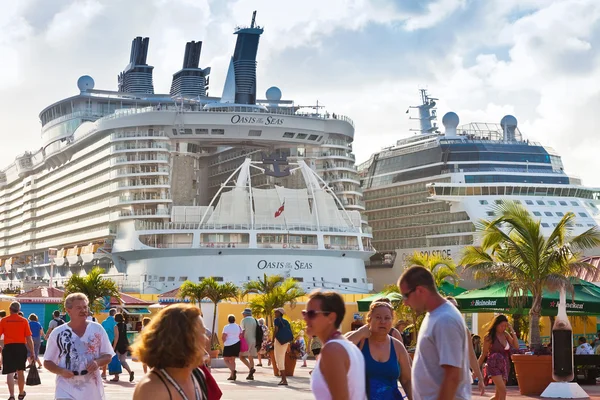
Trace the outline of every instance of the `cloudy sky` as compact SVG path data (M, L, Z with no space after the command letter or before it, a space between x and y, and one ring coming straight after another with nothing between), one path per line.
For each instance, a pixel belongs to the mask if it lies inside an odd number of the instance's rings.
M40 148L39 110L56 101L78 93L76 78L87 73L95 79L96 88L116 90L116 77L128 62L131 40L136 36L150 36L149 64L154 66L155 92L168 92L173 73L180 69L186 40L203 40L201 67L212 66L210 95L220 95L235 39L231 32L237 24L249 24L252 10L258 10L257 22L265 27L258 53L258 90L261 95L269 86L280 86L284 98L295 100L297 104L325 104L329 111L350 116L356 122L355 151L358 161L365 161L370 154L410 134L409 129L417 126L404 114L408 106L418 103L418 88L426 88L439 100L439 115L455 110L462 122L497 122L507 113L514 114L525 137L558 150L569 173L583 178L586 185L600 187L600 162L598 132L600 121L600 0L307 0L299 1L277 0L19 0L0 4L0 138L0 159L5 166L14 160L16 154Z

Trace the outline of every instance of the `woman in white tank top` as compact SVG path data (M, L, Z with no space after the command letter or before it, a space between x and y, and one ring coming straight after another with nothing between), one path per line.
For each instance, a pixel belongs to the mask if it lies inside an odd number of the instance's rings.
M363 355L357 347L342 336L338 330L345 315L345 306L342 297L337 293L330 291L319 291L311 293L306 309L302 313L307 325L307 335L317 336L323 344L319 358L311 376L311 388L316 400L366 400L365 377L365 365Z

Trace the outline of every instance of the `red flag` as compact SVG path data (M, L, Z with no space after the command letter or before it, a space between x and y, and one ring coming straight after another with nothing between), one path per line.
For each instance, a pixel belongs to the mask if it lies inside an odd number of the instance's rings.
M275 211L274 217L276 218L280 216L283 212L284 210L285 200L276 212Z

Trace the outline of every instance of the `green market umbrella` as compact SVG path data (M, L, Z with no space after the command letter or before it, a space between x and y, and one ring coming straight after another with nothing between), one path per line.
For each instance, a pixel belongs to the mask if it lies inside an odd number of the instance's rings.
M379 293L369 296L357 301L358 307L358 312L365 312L369 311L370 304L374 301L381 298L388 298L391 302L400 301L402 297L399 293L393 292L387 293L387 294L383 292L379 292Z
M443 295L448 296L453 296L453 297L457 296L466 291L467 290L461 287L455 286L451 283L447 281L444 281L438 288L438 289Z
M507 296L507 283L498 283L482 288L465 292L455 297L462 313L481 312L502 312L510 314L520 313L524 313L531 307L532 301L530 292L525 301L522 309L517 309L510 306ZM578 278L572 277L570 280L574 287L575 295L572 301L571 294L567 290L567 313L573 315L595 315L600 314L600 288L593 284ZM542 304L542 315L547 316L556 316L558 311L559 292L545 290L543 295Z

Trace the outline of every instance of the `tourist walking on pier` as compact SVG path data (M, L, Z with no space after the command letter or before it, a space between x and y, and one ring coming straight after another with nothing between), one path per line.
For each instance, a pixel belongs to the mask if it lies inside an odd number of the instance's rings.
M31 331L28 320L17 314L20 312L20 302L12 302L9 308L10 315L5 317L0 320L0 335L4 335L4 346L2 350L2 374L7 376L7 383L9 391L9 400L14 400L14 375L17 374L17 379L19 391L18 399L22 400L26 394L24 390L25 381L24 376L25 365L27 360L27 353L35 354Z
M72 293L66 297L64 306L70 318L70 322L54 328L48 340L46 351L44 355L44 367L56 375L55 399L87 400L105 400L103 384L100 375L100 368L110 362L114 354L113 349L106 333L100 324L86 320L88 313L88 299L84 293Z
M243 329L235 323L235 316L231 314L228 317L229 324L223 328L222 339L224 345L223 356L226 365L230 370L230 376L226 379L234 381L237 379L236 363L235 359L240 355L241 341L240 337Z
M257 356L257 351L256 334L258 327L258 323L252 315L251 309L247 308L241 313L244 317L241 322L242 333L248 345L248 350L240 353L239 355L240 361L248 367L249 373L246 379L249 380L254 380L254 374L256 371L254 367L254 357Z
M511 350L515 349L519 349L519 343L516 334L510 325L506 316L501 314L495 317L490 328L484 337L483 348L479 361L479 365L482 366L484 362L487 362L486 375L491 377L495 388L494 400L502 400L506 399L506 385L508 378L510 367L510 358Z
M402 400L403 397L398 387L399 379L408 399L412 400L411 381L411 368L409 355L401 341L393 337L389 333L393 323L394 311L390 303L377 301L371 303L367 318L367 324L355 331L347 333L346 337L359 347L365 359L366 371L366 388L371 400Z
M42 326L39 322L36 314L33 313L28 316L30 329L32 334L32 340L34 344L34 350L35 354L33 354L34 362L37 362L38 368L42 368L41 362L39 358L39 353L41 345L41 339L44 335L44 331ZM27 355L30 357L33 355L29 354Z
M412 389L413 399L420 400L450 400L458 399L463 400L471 398L471 385L468 346L472 345L467 333L467 328L461 315L457 309L443 298L438 292L431 272L425 268L418 266L413 266L405 270L399 280L398 284L404 303L417 313L427 312L419 331L415 356L412 368Z
M289 322L283 318L285 312L283 308L279 308L274 311L274 324L273 341L275 359L275 363L279 371L281 378L279 385L288 386L285 368L285 364L286 354L290 345L294 338Z
M117 313L115 316L115 321L117 324L114 329L113 349L114 349L122 366L129 374L129 382L133 382L134 378L134 373L129 366L127 362L127 354L129 350L129 341L127 337L127 327L125 323L125 319L121 313ZM115 374L114 378L109 381L113 382L119 382L119 374Z
M133 396L133 400L171 400L176 399L205 400L218 399L209 391L206 377L198 366L203 364L208 339L199 307L187 304L175 304L161 310L141 332L138 338L132 346L132 355L151 368L149 373L143 377L136 387Z
M351 342L341 335L339 329L345 314L345 306L343 298L334 291L318 291L311 294L305 309L302 313L307 325L307 334L318 336L323 344L318 360L311 376L311 389L316 400L328 400L333 398L332 394L338 399L361 400L366 400L365 377L365 362L361 351Z
M114 308L109 309L109 315L101 324L107 335L112 345L114 342L115 332L115 328L117 324L114 317L118 311ZM102 367L102 372L101 377L106 380L106 373L107 367L106 365Z
M259 325L263 332L263 339L257 356L258 358L258 362L257 366L262 366L262 357L267 357L269 366L271 365L271 361L267 351L267 347L269 340L269 330L265 322L265 318L259 318L258 321Z

